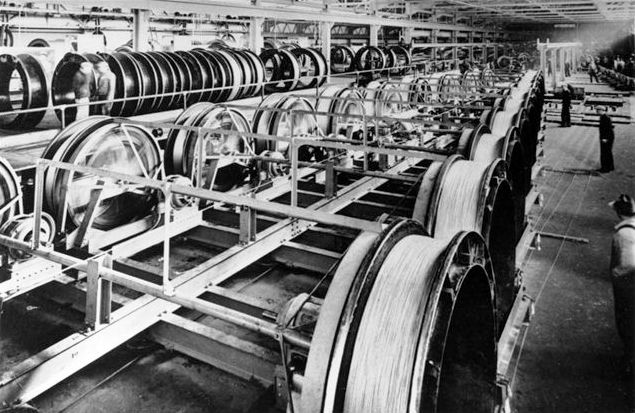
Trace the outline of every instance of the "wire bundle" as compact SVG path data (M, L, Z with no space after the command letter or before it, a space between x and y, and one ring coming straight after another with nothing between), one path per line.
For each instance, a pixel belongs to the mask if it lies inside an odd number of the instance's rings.
M389 253L379 271L363 314L354 349L344 404L343 412L403 412L408 410L410 389L421 329L426 312L428 292L436 271L436 265L448 242L419 235L409 235L398 242Z

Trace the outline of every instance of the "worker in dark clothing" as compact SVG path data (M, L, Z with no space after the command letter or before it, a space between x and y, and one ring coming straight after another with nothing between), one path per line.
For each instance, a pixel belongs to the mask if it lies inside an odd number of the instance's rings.
M564 67L565 75L566 77L570 77L571 75L571 64L569 62L565 62Z
M91 93L91 89L93 76L92 71L92 64L88 62L82 62L79 69L74 75L72 81L72 86L75 98L75 103L79 104L81 105L76 107L76 114L74 119L77 120L83 119L89 116L89 104ZM72 121L72 115L70 115L69 121Z
M465 74L467 72L471 69L471 67L468 61L464 59L460 62L458 67L461 74Z
M595 79L596 83L600 83L597 75L598 71L599 70L596 62L592 60L589 64L588 69L588 71L590 79L590 83L593 83L593 79Z
M97 99L100 101L110 101L114 99L116 78L113 72L111 71L107 62L100 62L96 65L98 77L97 88ZM99 106L99 114L109 116L113 105L112 101L107 103L104 103Z
M570 114L572 94L570 85L564 83L563 87L562 96L561 121L561 127L571 127L571 122Z
M635 332L635 215L635 202L629 195L621 194L616 201L610 203L621 221L615 228L612 244L611 263L611 279L614 293L615 315L618 332L624 346L624 350L626 374L632 378L633 370L635 366L634 340Z
M614 170L614 166L612 150L614 139L613 125L610 117L606 113L606 107L598 106L597 112L600 116L599 121L600 149L601 155L600 154L601 167L598 172L609 172Z

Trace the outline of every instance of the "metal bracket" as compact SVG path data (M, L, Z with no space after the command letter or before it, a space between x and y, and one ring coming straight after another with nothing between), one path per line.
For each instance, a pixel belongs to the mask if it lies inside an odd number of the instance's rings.
M337 195L337 174L335 170L333 161L330 160L325 163L325 195L327 199L330 199Z
M240 225L239 242L243 245L247 244L256 240L257 225L256 218L256 210L246 206L240 206Z
M100 277L100 267L112 268L112 260L109 255L105 255L100 261L90 259L87 263L87 281L86 302L85 321L88 326L93 329L97 329L101 325L110 323L112 296L112 282L105 280Z

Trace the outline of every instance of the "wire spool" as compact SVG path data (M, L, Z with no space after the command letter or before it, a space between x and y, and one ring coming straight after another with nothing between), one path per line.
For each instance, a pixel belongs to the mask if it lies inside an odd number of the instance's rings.
M330 67L331 73L337 74L349 72L354 70L354 63L355 53L352 48L348 46L340 45L332 45L330 53L331 57L331 65Z
M275 50L271 49L266 49L259 56L263 63L265 68L265 82L278 82L274 84L267 84L264 90L268 93L284 92L295 89L297 85L300 72L300 68L297 60L292 53L286 50L279 49Z
M176 174L188 177L195 185L208 187L213 183L212 189L220 191L228 191L244 181L247 166L244 160L232 156L247 155L254 155L252 139L243 136L231 135L220 135L213 133L207 133L201 136L197 132L176 129L172 129L168 135L164 152L165 168L167 174ZM189 126L249 133L251 129L249 122L243 114L235 109L209 103L198 103L184 110L174 123L178 125ZM200 145L204 141L203 155L206 159L213 157L217 158L215 162L204 162L202 176L207 179L204 185L197 182L196 172L200 162L199 155Z
M181 56L175 53L169 52L159 52L164 55L169 64L171 65L176 76L176 87L175 92L177 92L172 106L179 107L184 106L184 95L181 93L191 90L192 76L190 69Z
M412 63L412 56L410 52L403 47L399 46L393 46L388 49L391 53L395 55L395 60L391 70L390 69L390 74L403 76L408 73L412 69L410 67Z
M243 90L244 80L245 76L241 68L240 64L230 50L217 50L212 53L216 53L220 60L225 60L227 66L226 73L226 86L231 86L228 96L224 99L230 101L239 98Z
M330 115L317 115L318 126L326 135L333 134L346 136L347 139L354 139L362 134L364 128L363 119L357 118L348 118L347 115L359 115L361 116L365 114L365 107L362 95L359 90L335 85L331 85L323 89L316 103L316 112L330 113Z
M366 86L364 95L366 108L366 113L379 117L388 117L402 113L410 107L408 99L409 97L409 90L403 88L398 85L381 81L372 81Z
M208 74L205 73L205 68L196 57L196 56L186 51L176 51L175 54L179 56L185 63L191 75L191 79L190 90L199 90L204 88L204 83ZM202 100L203 93L199 92L200 93L191 93L187 95L187 104L190 105Z
M510 129L516 127L516 121L518 117L518 113L510 110L506 110L500 111L499 109L492 118L490 128L493 134L498 135L507 135Z
M52 101L55 106L75 103L75 96L72 84L74 75L79 71L81 63L87 62L94 65L105 60L100 55L88 53L83 54L71 53L67 53L60 61L57 65L54 71L51 84L51 95ZM77 109L74 107L65 109L65 116L66 124L72 123L76 117ZM94 71L90 74L91 90L94 91L98 88L96 83L97 75ZM96 106L89 106L89 114L96 114ZM59 120L62 120L62 114L61 110L56 110L55 113ZM91 96L92 101L96 96Z
M111 114L115 116L130 116L136 114L141 105L141 100L137 99L132 99L143 95L141 76L139 69L135 61L129 56L123 53L117 53L107 54L100 54L108 64L111 70L115 75L116 79L115 88L115 99L126 99L126 101L113 103L111 110Z
M222 59L213 51L202 49L195 49L198 55L202 56L208 63L211 70L208 74L211 78L211 86L216 90L212 90L205 100L213 102L222 102L226 101L230 93L230 89L224 89L224 87L230 83L229 78L229 68L224 59Z
M506 163L499 159L492 162L477 162L465 160L456 155L441 163L433 163L423 176L415 204L413 219L420 221L431 236L442 239L451 237L458 231L475 231L483 235L491 255L496 281L497 297L499 297L498 320L503 323L514 299L516 225L513 199L511 189L506 177Z
M361 72L370 71L381 71L386 67L387 59L382 50L374 46L364 46L357 51L353 60L353 69ZM365 73L364 76L371 76L373 73Z
M297 136L310 136L319 131L317 117L313 114L304 112L316 112L312 104L305 98L276 94L267 96L260 104L254 115L252 127L254 133L286 137ZM283 154L288 157L287 151L289 145L287 142L277 141L256 140L255 147L255 152L260 153L266 150L278 152ZM303 112L291 114L288 113L294 110Z
M41 111L17 114L9 117L0 115L0 127L11 129L25 129L35 127L44 117L48 103L48 84L44 69L38 58L28 54L20 54L16 55L2 54L0 58L0 113L18 110L45 108Z
M146 54L134 52L127 55L133 59L136 63L140 73L140 77L142 84L141 88L146 96L151 96L160 93L158 75L154 66ZM149 113L159 108L157 106L158 100L155 96L151 98L146 98L140 101L140 105L137 113Z
M501 136L490 134L483 134L473 150L473 154L470 159L476 162L482 162L487 163L492 162L498 158L505 159L507 152L507 140L505 136Z
M255 96L259 94L264 86L265 76L265 70L263 62L260 59L257 54L247 49L235 49L234 52L240 54L246 58L249 65L250 75L247 80L248 84L250 85L245 92L245 97Z
M161 159L158 145L150 133L141 127L115 123L114 118L95 116L76 122L59 132L44 150L43 158L67 163L137 176L157 177L161 171ZM69 231L80 225L83 220L91 196L96 188L103 187L99 200L94 213L92 227L101 230L109 230L146 216L154 214L158 199L156 191L145 188L128 188L120 185L116 179L83 174L50 167L45 171L43 197L45 210L51 214L62 231Z
M165 96L157 98L157 102L155 104L156 110L168 110L172 108L173 104L176 100L176 76L171 66L163 55L158 52L148 52L144 54L149 60L157 76L157 90Z
M481 237L474 233L461 233L449 240L437 240L427 237L419 224L409 220L394 222L381 236L363 233L354 241L338 268L321 307L305 369L300 403L303 412L334 412L339 411L362 412L445 411L492 411L494 407L496 356L496 325L494 313L493 279L487 250ZM469 353L461 357L459 348Z
M311 47L310 50L314 51L321 62L322 63L323 71L323 77L321 78L319 86L321 86L326 82L327 78L330 73L330 67L325 55L323 54L321 49L315 47Z
M194 49L189 52L198 62L202 69L201 74L202 89L211 89L215 86L215 74L214 76L215 69L212 64L212 61L206 57L205 53L200 49ZM200 101L204 102L208 102L213 100L214 93L212 90L208 90L201 93Z
M296 48L292 50L292 52L299 64L300 71L296 88L300 89L305 88L313 88L321 85L325 82L327 73L327 67L320 53L312 49Z
M3 224L0 228L0 233L5 236L24 242L29 242L33 239L35 220L33 214L20 214L12 217ZM55 224L52 217L48 214L42 211L40 223L40 244L47 245L52 243L56 233ZM23 261L33 256L24 250L7 248L7 251L10 257L17 261Z
M0 207L4 207L11 203L13 204L7 207L5 211L0 216L0 225L6 222L22 210L22 192L19 180L13 169L7 160L3 158L0 158Z

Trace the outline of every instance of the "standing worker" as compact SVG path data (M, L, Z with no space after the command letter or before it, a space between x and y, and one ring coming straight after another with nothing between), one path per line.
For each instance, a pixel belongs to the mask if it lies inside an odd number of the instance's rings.
M111 71L107 62L99 62L97 65L97 71L99 76L97 84L97 99L100 101L109 101L99 105L99 114L109 116L113 105L112 100L114 99L116 78L115 74Z
M599 120L600 154L600 159L601 167L598 172L609 172L614 170L614 166L612 150L614 139L614 134L613 125L610 117L606 113L606 107L602 106L597 106L597 112L600 117Z
M624 346L625 366L627 376L632 377L635 360L634 357L635 303L635 202L629 195L621 194L616 201L610 203L621 221L615 228L615 233L613 237L610 268L614 295L615 314L617 329Z
M561 120L561 127L570 127L571 125L570 111L571 107L571 101L572 97L571 88L566 82L563 86L562 97Z
M91 93L91 89L93 77L92 70L93 67L91 63L87 62L81 63L79 71L76 72L72 80L72 86L75 97L75 103L79 104L81 105L76 107L76 114L74 120L80 120L89 116L89 104ZM70 117L69 122L73 121L71 114Z
M593 83L593 79L595 79L596 83L600 83L597 75L598 69L598 67L595 61L591 60L588 67L588 71L590 78L590 83Z

